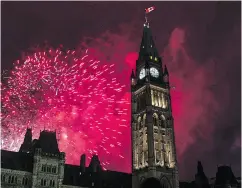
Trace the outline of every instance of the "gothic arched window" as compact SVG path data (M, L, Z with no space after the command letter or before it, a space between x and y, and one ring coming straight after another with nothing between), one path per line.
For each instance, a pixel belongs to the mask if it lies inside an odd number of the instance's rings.
M9 176L8 179L8 183L11 183L11 176Z
M52 173L56 173L56 167L52 167Z
M4 182L5 182L5 175L2 174L1 177L1 181Z
M159 122L158 116L155 112L153 115L153 120L154 126L157 126L158 128Z
M11 183L14 183L14 176L11 176Z
M141 121L141 117L138 117L138 130L142 129L141 128L141 123L142 125Z
M146 122L146 114L144 114L143 117L143 126L146 127L147 127Z
M162 128L166 128L166 121L164 115L161 115L161 126Z

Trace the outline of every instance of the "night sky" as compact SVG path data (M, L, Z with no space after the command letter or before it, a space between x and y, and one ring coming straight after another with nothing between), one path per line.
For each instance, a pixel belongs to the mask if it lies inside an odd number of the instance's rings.
M180 179L193 179L196 171L197 160L201 160L207 177L215 177L217 164L230 164L235 174L239 177L241 168L241 108L241 63L241 2L110 2L1 2L2 30L1 40L2 58L1 68L9 70L12 68L12 62L21 57L21 53L33 46L47 41L53 46L63 45L68 48L75 48L82 43L86 46L97 49L103 54L108 61L114 60L121 69L127 68L131 71L134 66L135 59L139 48L144 20L144 9L154 5L157 9L149 15L150 23L156 45L161 55L170 72L172 85L176 87L172 95L172 102L175 107L174 112ZM111 44L108 48L106 44ZM115 164L118 166L123 164Z

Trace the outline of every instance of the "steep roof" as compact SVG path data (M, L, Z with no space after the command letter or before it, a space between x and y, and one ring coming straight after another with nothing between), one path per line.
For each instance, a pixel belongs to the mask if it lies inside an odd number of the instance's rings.
M231 167L227 166L220 166L219 165L218 170L216 174L216 177L215 186L220 186L228 184L233 185L239 185L239 184L234 175L232 171Z
M1 168L8 169L23 171L32 172L33 170L33 157L31 153L17 152L2 150L1 151Z
M22 143L20 148L19 151L24 152L30 152L32 148L32 129L28 128L27 128L24 139L23 143Z
M58 146L58 144L56 136L56 132L54 132L43 130L45 131L40 132L40 135L38 140L34 140L33 145L34 143L34 148L41 148L43 152L47 153L51 153L55 154L60 152Z
M142 41L141 42L139 55L139 59L142 59L148 56L152 56L157 57L159 56L157 49L156 49L154 41L152 35L151 30L148 24L144 24L143 31Z

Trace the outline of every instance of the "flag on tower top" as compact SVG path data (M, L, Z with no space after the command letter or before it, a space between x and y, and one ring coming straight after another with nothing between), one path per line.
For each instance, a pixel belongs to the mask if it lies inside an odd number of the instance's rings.
M150 7L145 9L145 13L147 14L156 9L155 8L154 6Z

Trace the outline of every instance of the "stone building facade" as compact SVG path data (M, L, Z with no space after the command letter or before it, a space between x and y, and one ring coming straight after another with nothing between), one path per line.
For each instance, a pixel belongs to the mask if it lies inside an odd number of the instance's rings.
M103 171L99 161L98 156L93 156L88 167L86 167L85 159L85 155L81 155L80 165L73 165L65 164L65 153L59 151L58 145L55 132L45 131L41 132L38 140L32 140L32 136L31 129L27 129L24 141L20 148L19 152L1 150L1 187L4 188L79 188L95 187L100 188L131 188L131 175L123 173L111 171Z

